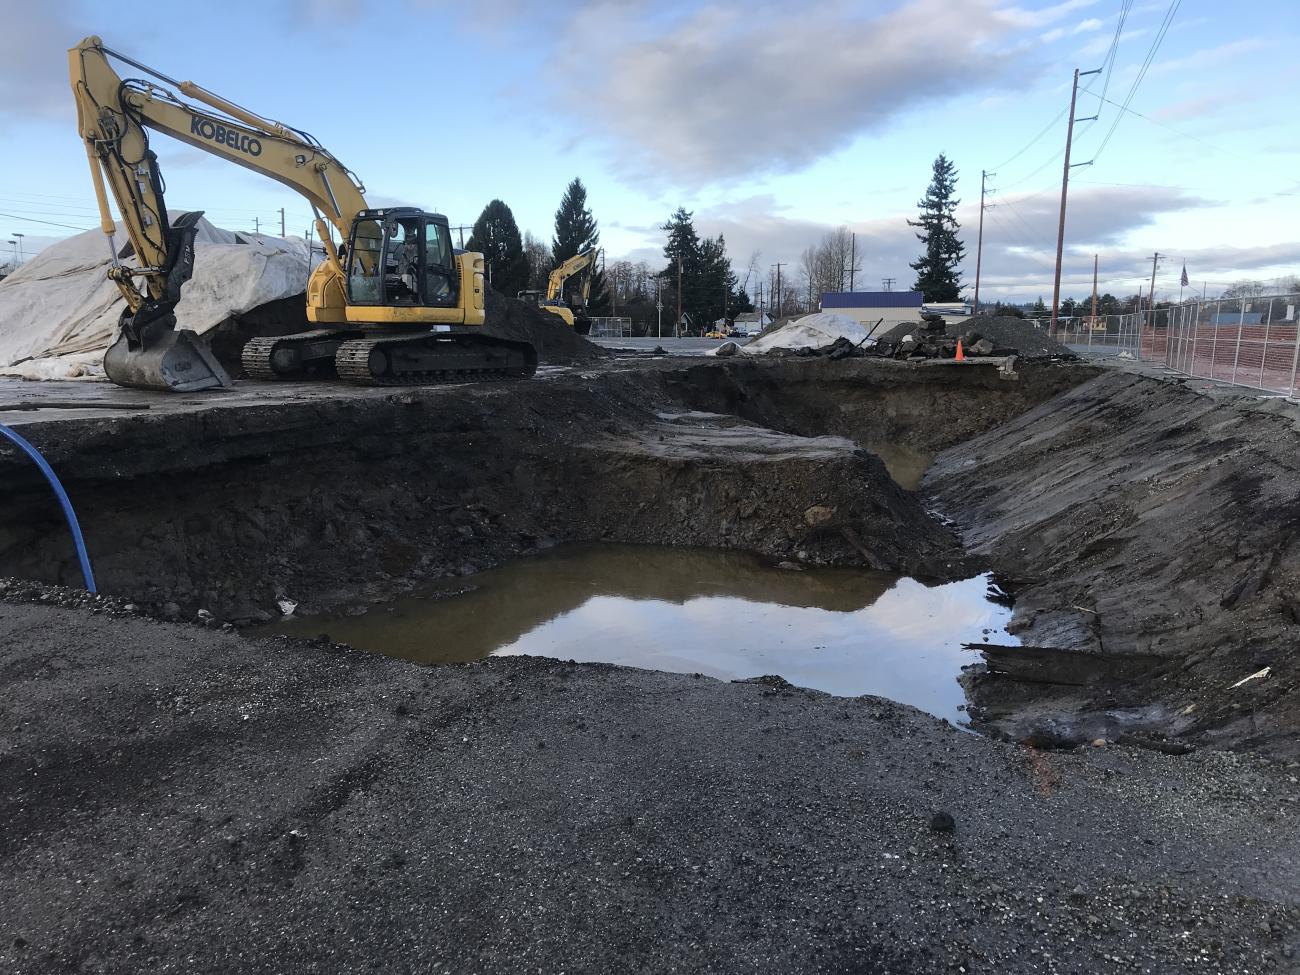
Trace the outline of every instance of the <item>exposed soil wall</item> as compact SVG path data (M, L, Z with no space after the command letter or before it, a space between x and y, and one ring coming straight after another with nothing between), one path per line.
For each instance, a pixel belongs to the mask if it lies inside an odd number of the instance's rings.
M740 364L746 376L730 380L724 368L605 369L596 375L571 373L528 382L404 390L390 395L339 393L263 406L244 404L178 412L41 421L23 427L63 476L82 519L102 588L186 617L201 608L233 620L262 618L286 597L310 610L386 596L424 577L469 572L555 540L600 540L739 548L782 560L861 565L938 579L974 572L947 529L926 512L918 497L897 487L878 460L846 439L807 437L826 416L859 416L812 398L825 363ZM862 361L838 374L847 403L865 411L866 390L883 374L897 415L889 429L897 432L914 416L927 444L951 433L924 410L903 412L908 391L923 404L940 401L964 382L976 385L962 429L1020 408L1032 387L1044 396L1054 384L999 380L974 369L959 375ZM8 492L8 510L0 530L0 574L75 584L80 578L65 528L45 486L23 458L0 454L0 482ZM774 429L724 429L661 418L683 400L743 394L751 382ZM802 393L789 401L775 395L786 380Z
M736 415L774 429L807 435L835 434L848 437L867 449L897 444L932 454L991 429L1097 374L1096 366L1015 363L1012 372L1002 370L1000 361L959 363L937 362L913 363L884 360L832 360L822 358L776 363L742 360L696 365L667 377L669 393L692 408Z
M1250 401L1216 399L1167 381L1112 371L942 455L922 486L959 525L972 552L988 557L1013 588L1017 603L1012 628L1028 646L1080 650L1098 662L1093 679L1052 688L1051 667L1030 687L989 678L976 691L993 723L1019 738L1034 732L1066 742L1148 731L1263 747L1296 755L1300 722L1300 518L1300 438L1294 416L1259 412ZM1022 709L1027 697L1037 702L1029 713Z

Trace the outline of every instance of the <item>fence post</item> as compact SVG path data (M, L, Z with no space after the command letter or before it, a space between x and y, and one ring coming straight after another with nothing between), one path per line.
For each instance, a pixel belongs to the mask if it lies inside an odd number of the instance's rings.
M1261 355L1261 360L1258 385L1260 389L1264 389L1265 364L1269 346L1269 335L1271 327L1271 317L1274 300L1270 296L1266 321L1266 328Z
M1238 334L1235 347L1234 360L1230 381L1234 385L1238 368L1244 325L1244 310L1245 302L1243 298L1241 305L1243 306L1239 316Z
M1295 399L1296 393L1297 365L1300 361L1300 319L1297 322L1297 331L1293 356L1293 361L1290 386L1290 397Z
M1194 375L1196 359L1196 350L1201 314L1201 304L1198 300L1196 304L1196 313L1195 318L1192 324L1192 340L1188 365L1186 371L1188 375Z

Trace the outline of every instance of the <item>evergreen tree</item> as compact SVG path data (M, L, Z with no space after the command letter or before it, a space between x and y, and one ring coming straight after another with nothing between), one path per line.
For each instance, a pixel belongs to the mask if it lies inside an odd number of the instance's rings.
M689 318L693 331L706 332L714 322L725 317L731 319L740 311L753 310L749 298L740 287L726 252L724 237L700 239L693 225L693 214L680 207L661 228L668 234L664 255L668 263L659 274L664 283L663 293L664 303L672 319L677 315L678 258L681 258L681 280L682 312Z
M559 207L555 214L555 233L551 248L554 267L588 249L599 248L598 225L587 205L587 191L580 178L575 177L567 186ZM598 263L593 272L589 303L589 310L596 315L608 309L608 296L603 272Z
M908 265L918 273L913 289L921 292L926 302L954 302L960 300L961 276L959 265L964 255L964 246L956 235L959 227L954 215L958 202L954 195L957 173L953 164L941 153L934 162L932 179L922 200L917 203L920 212L918 221L908 221L909 226L921 228L915 237L924 244L925 250L921 257Z
M512 298L521 290L527 288L529 280L529 268L518 226L510 208L499 199L493 199L484 209L474 224L466 250L483 253L490 286L498 292Z

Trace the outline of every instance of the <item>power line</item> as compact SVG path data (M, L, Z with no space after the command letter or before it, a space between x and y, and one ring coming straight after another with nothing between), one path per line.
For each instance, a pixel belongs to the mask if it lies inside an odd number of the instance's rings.
M24 222L55 226L78 231L82 231L95 228L80 227L22 216L14 214L0 212L0 217L5 217L18 220Z
M1123 116L1145 77L1165 37L1181 3L1181 0L1172 0L1169 7L1146 56L1120 108L1120 112L1116 113L1115 119L1090 161L1095 163L1101 156L1117 128ZM1115 104L1102 95L1102 101Z
M1117 19L1116 30L1106 57L1103 62L1104 75L1102 89L1099 97L1104 101L1107 93L1114 65L1117 59L1118 46L1127 17L1132 7L1133 0L1122 0L1120 12Z
M1066 110L1062 109L1059 113L1048 122L1046 126L1024 146L1007 160L1000 164L992 168L993 173L1001 170L1023 154L1045 136L1051 129L1064 115Z

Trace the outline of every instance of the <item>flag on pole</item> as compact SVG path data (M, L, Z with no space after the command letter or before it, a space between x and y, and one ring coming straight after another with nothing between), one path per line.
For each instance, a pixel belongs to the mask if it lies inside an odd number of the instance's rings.
M1184 262L1181 276L1180 285L1182 287L1187 287L1189 283L1185 262Z

